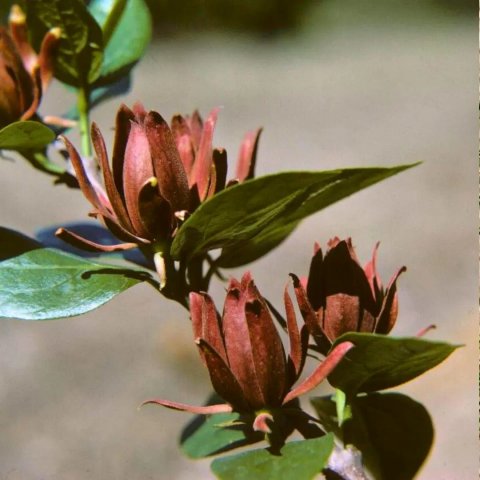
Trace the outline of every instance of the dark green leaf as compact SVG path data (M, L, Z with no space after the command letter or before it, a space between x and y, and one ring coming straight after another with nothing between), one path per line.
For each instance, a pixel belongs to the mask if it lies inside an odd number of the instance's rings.
M103 56L103 42L101 28L89 12L82 0L36 0L26 2L28 24L38 44L43 36L49 29L57 27L61 29L61 40L55 56L55 76L63 82L78 87L84 87L94 82L99 77Z
M0 149L21 151L32 150L37 150L42 148L51 143L55 138L54 132L44 125L35 121L19 121L6 126L0 130Z
M150 41L152 29L150 13L144 0L93 0L89 5L89 9L97 21L103 28L105 37L105 45L104 58L99 79L95 84L102 85L119 79L127 74L144 53Z
M331 172L304 172L312 176L312 183L314 179L313 175L318 176L333 173L337 174L326 183L320 183L318 188L303 204L300 208L275 220L257 235L245 242L243 241L236 244L230 245L223 249L222 254L218 261L218 266L228 268L240 266L253 261L267 253L284 241L294 230L301 220L352 194L413 166L417 164L388 168L371 168L339 170Z
M353 399L351 403L352 416L342 425L341 434L335 418L335 403L328 397L318 397L311 400L324 427L329 431L333 431L347 444L352 444L361 451L364 463L377 480L411 480L414 476L424 461L432 445L434 433L431 419L425 407L407 396L397 393L375 393Z
M291 442L284 445L279 455L273 455L267 449L254 450L218 459L212 462L211 469L220 480L251 480L255 479L268 480L310 480L316 477L326 466L334 445L333 435L329 434L320 438Z
M355 192L406 169L414 165L408 165L391 168L371 168L336 170L320 172L285 172L253 179L222 191L200 206L179 230L172 247L172 252L175 257L200 255L213 248L222 248L222 254L218 261L219 266L229 267L238 266L252 261L271 250L285 239L302 219Z
M264 435L252 431L246 424L242 422L239 413L226 413L213 415L208 417L202 416L195 417L193 421L188 424L182 433L181 444L181 448L184 453L191 458L202 458L222 452L261 441Z
M344 341L351 341L356 345L344 358L328 378L330 383L348 394L353 395L358 392L370 392L393 387L413 379L442 362L458 347L447 343L430 341L419 338L396 338L382 335L362 333L347 333L337 339L334 346Z
M43 320L78 315L95 309L117 295L141 281L149 281L150 277L142 271L135 271L89 261L54 249L44 248L39 243L11 230L0 228L0 250L2 254L0 266L0 317L15 318L29 320Z

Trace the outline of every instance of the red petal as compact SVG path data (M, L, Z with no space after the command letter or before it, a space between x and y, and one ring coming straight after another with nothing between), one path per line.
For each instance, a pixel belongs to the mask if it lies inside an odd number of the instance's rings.
M202 135L203 129L203 121L198 111L196 109L190 117L187 116L186 119L187 124L190 130L192 141L195 151L198 150L200 143Z
M171 205L172 211L188 210L190 197L187 176L174 141L173 136L167 124L161 116L156 112L150 111L145 118L145 131L149 142L153 167L154 171L159 183L159 190L162 197Z
M212 159L212 145L214 130L219 110L219 108L215 108L210 113L203 127L202 135L196 156L192 171L192 177L193 185L196 185L200 201L203 201L206 197L210 182Z
M245 311L249 334L254 367L255 376L261 390L261 398L256 397L256 392L252 392L252 404L254 398L259 407L280 405L286 390L287 372L285 354L280 337L276 329L269 311L263 299L256 290L252 280L248 287L248 298L245 307ZM250 399L246 391L244 387L245 395Z
M156 404L172 409L181 411L185 411L190 413L204 415L208 415L220 413L228 413L232 412L232 407L227 404L222 404L203 406L194 406L182 403L161 399L156 398L144 401L141 405L142 406L149 404Z
M231 370L221 357L210 345L200 338L196 340L197 345L202 353L206 363L214 390L238 411L249 411L253 408L248 404L242 388Z
M132 249L139 246L135 243L126 243L111 245L102 245L84 238L68 230L63 228L59 228L55 233L56 236L66 242L75 247L79 248L83 250L94 252L109 252L122 251Z
M290 352L289 357L293 366L293 373L290 377L290 385L293 384L300 374L305 361L306 354L303 350L295 313L292 301L288 293L287 287L285 287L284 295L284 299L286 314L287 329L289 337L290 347Z
M326 354L330 348L331 343L327 336L322 328L321 324L316 312L313 309L307 297L305 290L297 276L293 274L289 274L292 278L298 305L305 323L312 336L322 352Z
M256 157L258 146L259 138L263 128L258 129L253 131L247 132L243 140L241 145L237 162L235 178L239 180L240 182L248 179L253 178L256 162Z
M131 127L131 123L135 118L134 113L125 105L122 103L117 112L116 118L115 135L113 152L112 157L112 172L117 189L120 195L124 197L123 175L125 151L129 136Z
M330 374L350 349L354 347L354 343L348 342L343 342L335 347L318 367L314 370L312 374L299 385L288 393L283 401L283 405L287 403L299 396L307 393L317 386Z
M39 54L38 62L40 69L42 89L45 91L54 75L54 63L56 50L60 41L61 33L60 28L52 28L45 35L42 41Z
M402 267L394 274L388 285L383 302L380 313L377 318L377 323L375 328L375 332L378 333L388 334L391 330L396 322L398 314L398 297L396 287L396 282L400 274L406 271L406 267Z
M256 407L262 407L262 393L255 374L255 366L247 322L245 312L246 294L242 286L236 280L232 279L227 292L222 319L223 333L224 342L230 368L233 374L241 386L250 403L254 403Z
M111 204L112 208L120 223L126 230L132 231L133 228L129 218L123 201L116 187L111 170L109 165L107 152L103 136L95 122L92 122L91 131L91 139L100 164L103 175L106 192Z

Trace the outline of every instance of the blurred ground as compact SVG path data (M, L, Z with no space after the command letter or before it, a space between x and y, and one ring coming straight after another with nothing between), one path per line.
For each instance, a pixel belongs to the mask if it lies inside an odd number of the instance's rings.
M261 291L279 306L288 272L306 273L314 240L324 243L332 236L352 236L360 258L366 261L376 240L382 240L378 266L385 280L402 263L409 267L400 280L400 316L395 335L412 335L430 322L439 326L429 337L464 344L445 364L400 389L425 405L430 411L436 427L436 444L419 480L470 480L478 476L477 371L477 26L475 18L437 14L384 15L381 21L366 10L335 10L328 1L320 19L312 12L303 35L262 42L239 36L214 35L168 40L153 45L135 73L133 89L126 102L139 100L168 117L177 112L187 113L197 107L205 114L214 106L223 105L214 142L227 148L233 161L243 132L262 124L265 128L259 153L258 175L289 169L318 169L370 165L394 165L422 160L424 164L352 197L305 221L290 239L264 259L249 266ZM207 461L192 462L182 457L174 441L189 416L153 407L137 410L138 403L152 395L194 403L202 402L209 391L207 376L199 364L184 310L158 297L148 286L137 286L95 312L78 318L40 323L9 320L0 322L0 480L174 479L211 478ZM89 208L79 192L61 187L51 188L51 180L19 160L2 163L0 224L31 234L40 226L84 218ZM107 134L112 125L116 101L97 109L92 116ZM49 113L65 111L68 103L59 87L44 107ZM223 290L218 284L214 290L219 305Z

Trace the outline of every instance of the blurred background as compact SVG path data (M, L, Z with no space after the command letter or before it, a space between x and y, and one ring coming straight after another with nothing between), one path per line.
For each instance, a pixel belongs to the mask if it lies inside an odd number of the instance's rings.
M419 480L470 480L478 476L477 303L477 124L478 80L477 3L469 0L345 0L341 1L233 0L151 0L155 37L151 47L134 72L133 89L123 101L131 105L136 99L168 118L176 112L188 113L197 107L205 116L212 107L222 106L213 144L226 147L232 163L244 132L261 125L265 129L259 147L257 176L282 170L321 169L361 166L389 166L421 160L425 163L343 201L306 220L282 246L249 267L261 291L281 310L282 292L289 273L306 274L315 240L324 245L331 236L352 237L360 258L366 263L377 240L382 241L377 264L384 281L402 264L409 269L399 280L400 314L394 335L412 335L431 322L438 326L428 337L466 345L439 367L399 389L428 407L436 428L436 442ZM153 407L136 408L144 399L155 396L199 405L210 392L208 377L198 360L185 310L155 294L151 288L140 284L94 312L73 319L39 322L0 321L0 480L174 479L211 478L208 460L193 462L183 457L175 443L189 415ZM0 162L0 224L31 235L45 225L85 219L89 206L80 192L57 185L18 158ZM49 91L41 111L51 114L63 113L72 100L60 84ZM112 100L93 111L92 117L111 140L114 114L120 100ZM212 290L219 306L223 300L223 286L217 283ZM239 277L244 269L226 272ZM325 385L317 393L329 393Z

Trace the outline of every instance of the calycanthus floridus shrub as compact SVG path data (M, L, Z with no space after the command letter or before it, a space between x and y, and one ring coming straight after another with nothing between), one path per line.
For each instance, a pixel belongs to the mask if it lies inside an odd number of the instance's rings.
M112 2L107 13L94 2L37 0L25 4L26 12L16 5L12 9L8 26L0 27L0 149L16 151L39 170L70 188L80 188L92 208L90 215L100 222L90 233L60 226L55 233L61 240L88 251L124 253L125 265L113 266L51 248L10 229L0 228L1 247L0 280L6 287L0 294L0 317L40 320L78 315L94 309L140 281L152 284L160 295L158 301L176 301L185 307L185 321L192 321L192 343L209 374L215 395L207 405L193 406L186 399L153 398L143 402L207 417L183 439L182 450L194 458L223 454L212 461L212 470L220 479L254 478L307 480L323 473L328 478L413 479L432 446L433 432L428 411L406 395L382 392L425 373L448 357L457 346L422 338L432 326L425 326L415 337L397 338L389 335L398 317L397 280L406 267L399 268L384 288L376 269L376 246L371 260L362 268L350 239L332 238L325 253L316 243L308 277L285 271L284 314L262 296L249 272L228 282L222 312L208 293L213 275L223 279L222 268L244 266L268 253L288 237L302 219L351 194L414 166L379 167L321 171L294 171L254 177L260 129L251 130L243 137L234 170L225 150L212 144L219 110L215 107L204 121L197 110L191 115L175 115L169 124L156 110L146 110L141 103L117 108L114 144L108 149L99 127L89 119L92 108L99 102L127 91L131 68L141 57L150 39L150 18L143 0ZM66 115L40 117L37 111L52 76L75 90L78 104ZM369 412L386 408L409 420L404 429L388 436L391 425L383 424L384 438L372 436L379 429ZM315 414L307 413L302 403L322 381L335 388L332 396L310 398ZM301 375L308 355L318 362L309 375ZM72 127L80 130L81 146L74 145L69 138ZM396 449L396 463L382 461L383 453ZM56 150L66 158L63 165L50 160ZM35 294L22 292L22 284L37 284ZM402 455L402 443L417 451L416 455ZM37 278L25 272L30 263L36 265ZM136 250L136 265L129 263L128 250ZM235 454L235 447L248 445L250 449ZM371 463L371 452L375 450L378 461ZM159 417L176 413L158 411ZM123 49L124 41L130 42L131 49ZM303 439L290 440L294 432ZM215 259L210 251L221 251Z

